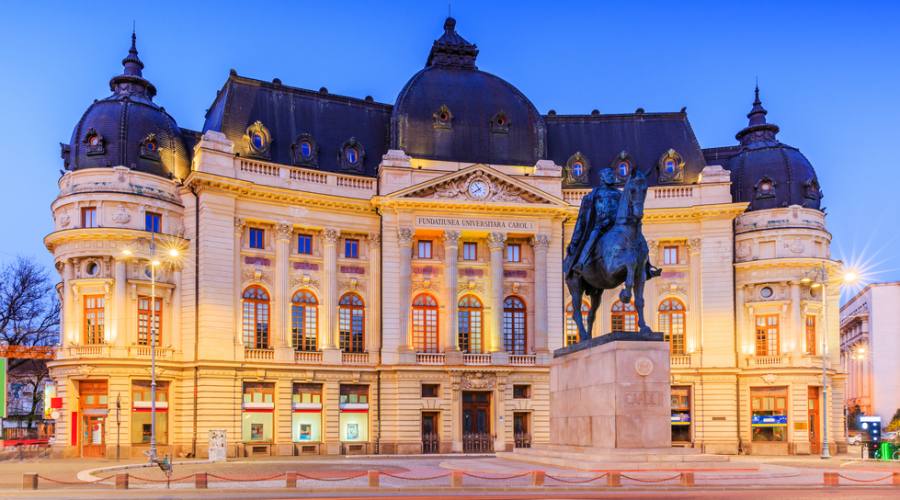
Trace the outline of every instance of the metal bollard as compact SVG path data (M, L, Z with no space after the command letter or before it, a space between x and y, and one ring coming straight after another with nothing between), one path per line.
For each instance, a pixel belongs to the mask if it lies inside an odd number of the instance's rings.
M694 486L694 472L682 472L680 476L680 486Z
M609 472L607 476L607 486L614 487L621 487L621 474L617 472Z
M297 482L298 477L296 472L286 472L286 483L285 488L296 488Z
M38 473L24 473L23 475L22 490L38 490Z
M532 483L531 485L536 487L543 486L545 481L545 471L535 470L532 473Z
M451 481L451 487L455 488L462 487L463 481L463 475L462 471L458 471L454 470L455 471L451 471L450 477Z
M832 472L823 472L824 486L838 486L839 482L838 473Z
M379 487L380 483L380 472L377 470L367 470L368 480L368 486L374 488Z
M129 473L117 473L115 476L115 489L129 489Z
M900 472L893 472L892 475L892 485L899 486L900 486Z
M203 472L195 473L195 489L208 489L208 480L207 473Z

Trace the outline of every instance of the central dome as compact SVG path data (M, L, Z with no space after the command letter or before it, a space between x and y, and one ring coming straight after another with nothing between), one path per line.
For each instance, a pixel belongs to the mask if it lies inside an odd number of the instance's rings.
M425 67L410 79L398 96L391 118L392 149L403 149L409 156L435 160L514 165L533 165L546 154L545 129L543 119L531 102L515 87L497 76L478 70L474 63L479 50L456 33L454 18L448 18L444 25L444 34L434 42Z

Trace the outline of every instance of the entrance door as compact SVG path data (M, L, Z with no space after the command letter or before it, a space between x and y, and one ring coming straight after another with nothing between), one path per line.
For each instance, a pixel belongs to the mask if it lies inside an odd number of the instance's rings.
M524 412L515 412L513 415L514 439L514 446L517 448L531 448L530 420L530 413Z
M105 456L106 447L105 444L105 430L106 416L85 416L83 421L82 430L82 457L101 457Z
M808 424L810 448L810 453L815 454L821 453L820 408L819 387L808 387Z
M439 453L440 450L438 428L438 416L437 412L422 412L422 419L421 431L422 439L422 453Z
M463 451L469 453L484 453L493 451L493 440L491 434L490 408L491 396L490 392L465 391L463 395Z

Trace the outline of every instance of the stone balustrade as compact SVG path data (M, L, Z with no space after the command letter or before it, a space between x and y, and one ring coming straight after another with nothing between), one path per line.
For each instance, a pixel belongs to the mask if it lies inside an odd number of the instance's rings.
M325 194L339 194L345 197L368 199L376 195L376 180L372 178L321 171L242 158L235 158L235 178L250 181L258 184Z

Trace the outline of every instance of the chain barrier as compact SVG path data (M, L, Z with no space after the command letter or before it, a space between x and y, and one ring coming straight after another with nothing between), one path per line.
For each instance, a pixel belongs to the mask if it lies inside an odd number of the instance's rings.
M563 476L554 476L549 474L545 474L546 478L550 479L564 483L573 484L583 484L592 482L600 479L605 477L609 475L608 473L604 473L595 477L587 478L567 478Z
M532 474L531 470L526 472L509 476L493 477L489 477L477 475L466 471L462 471L463 475L479 479L486 480L506 480L515 479L531 475Z
M100 483L106 481L115 477L115 475L111 475L104 478L88 481L72 481L58 480L54 479L41 475L37 475L38 478L49 482L64 485L87 485Z
M187 475L179 478L169 479L161 479L145 478L129 474L129 479L131 479L148 482L149 483L164 483L177 482L185 480L194 478L196 474Z
M449 472L433 476L425 477L407 477L396 475L386 472L380 472L380 474L389 477L402 480L419 481L425 481L439 479L448 477L451 473Z
M253 482L275 480L273 479L281 478L287 474L283 472L274 475L265 477L257 478L231 478L210 473L207 473L207 477L217 479L224 481L237 482Z
M305 479L309 480L324 481L340 481L356 479L368 475L368 471L361 471L361 472L346 477L340 478L329 478L310 476L299 473L295 473L296 477Z
M659 483L676 479L681 477L681 473L678 473L673 476L665 478L657 479L644 479L633 477L623 474L622 473L620 477L632 480L645 483Z
M855 482L864 483L872 483L882 481L891 478L893 474L888 474L888 475L880 478L872 479L858 479L846 476L840 473L837 473L837 476L844 479Z

